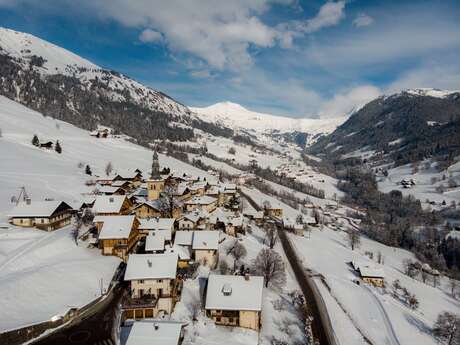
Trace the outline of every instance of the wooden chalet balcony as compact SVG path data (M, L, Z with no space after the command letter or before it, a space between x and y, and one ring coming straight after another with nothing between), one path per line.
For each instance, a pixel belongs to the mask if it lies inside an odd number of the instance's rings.
M155 308L157 304L158 300L157 296L153 295L145 295L139 298L132 298L132 297L128 295L126 296L125 296L122 302L122 310L133 309L151 308Z

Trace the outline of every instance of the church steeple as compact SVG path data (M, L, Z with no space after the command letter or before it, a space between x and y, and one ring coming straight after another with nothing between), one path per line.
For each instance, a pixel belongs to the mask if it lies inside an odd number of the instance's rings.
M158 157L158 155L155 148L154 152L153 150L152 164L151 179L157 179L155 180L161 179L160 172L160 167Z

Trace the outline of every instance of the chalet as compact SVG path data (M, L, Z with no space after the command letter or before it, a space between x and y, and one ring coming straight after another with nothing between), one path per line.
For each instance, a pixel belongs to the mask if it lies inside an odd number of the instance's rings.
M263 294L264 278L260 276L249 276L221 275L211 274L208 279L205 307L206 313L216 324L221 325L242 327L259 331L261 324L262 294Z
M145 236L149 235L153 233L162 234L166 243L171 243L172 237L175 231L174 225L175 221L173 218L151 218L149 219L140 219L139 232L141 236Z
M211 268L216 268L218 261L218 255L219 233L218 231L194 231L192 243L192 249L195 261L207 266Z
M198 196L202 196L205 195L206 190L208 187L208 183L206 182L196 182L189 187L189 191L190 190L192 195Z
M132 171L122 172L117 173L117 174L113 179L112 185L115 181L119 181L128 182L131 187L138 187L141 185L142 181L142 174L139 172L134 170Z
M377 287L384 287L384 279L385 277L383 269L380 267L376 267L363 263L354 261L350 263L363 281L369 284L371 284Z
M244 212L244 216L248 217L249 219L254 221L257 225L262 225L263 223L264 217L264 213L263 211L249 210Z
M167 247L166 251L164 252L169 253L176 253L178 256L178 268L181 269L186 268L188 267L191 260L191 248L189 247L177 245L174 244L172 247Z
M184 325L182 322L173 321L157 320L150 320L134 321L131 326L127 326L130 328L126 333L128 334L124 343L122 341L121 345L142 345L146 344L151 345L181 345L184 335L182 330ZM124 328L123 326L122 333Z
M218 199L219 206L222 206L228 202L237 195L237 189L236 184L230 183L227 184L222 184L224 185L220 186L219 195L219 201Z
M295 219L286 217L284 217L283 220L283 227L288 230L289 230L297 235L302 236L303 234L304 228L304 224L302 223L298 223Z
M129 216L124 216L103 216L95 217L94 222L96 224L102 224L102 226L95 225L100 228L98 239L100 247L103 255L110 255L117 256L126 262L129 252L130 254L138 239L138 232L139 222L133 215Z
M177 253L168 253L166 254L133 254L129 256L126 270L124 280L129 282L130 286L130 293L128 298L122 303L122 307L124 318L137 319L156 317L159 313L170 315L173 310L175 304L180 297L181 285L181 281L176 278L178 259Z
M111 185L113 187L117 187L122 189L126 192L130 191L132 187L129 181L121 180L114 180Z
M13 208L8 216L11 224L22 227L36 227L39 229L47 231L52 231L63 227L70 224L73 211L74 211L72 207L63 201L33 201L29 200L20 203Z
M123 188L119 187L116 187L108 185L103 185L100 187L96 187L97 193L97 194L102 195L124 195L127 193L126 192Z
M178 219L178 228L181 230L192 230L205 227L206 221L206 215L202 212L201 212L196 211L191 213L185 214L183 216Z
M178 200L179 200L183 201L188 200L192 197L192 193L188 186L186 184L182 183L178 185L174 192L174 197Z
M113 179L113 177L99 177L101 178L97 178L95 182L100 185L107 186L108 186L112 185Z
M162 208L160 202L156 201L150 201L142 202L134 207L132 211L132 213L136 214L137 217L141 219L145 218L160 217L162 216Z
M243 219L242 215L232 212L225 211L220 208L219 207L209 215L209 225L214 229L219 230L223 230L227 234L231 236L236 236L237 233L242 231Z
M283 216L283 209L279 207L276 207L272 206L270 207L264 208L264 214L269 217L282 218Z
M145 237L145 252L148 253L157 254L164 253L165 249L165 236L163 233L154 231Z
M126 196L122 195L111 195L109 196L103 195L97 196L93 208L93 212L97 215L126 215L130 213L132 206L133 206L131 202Z
M194 197L184 203L185 205L186 211L190 212L195 210L198 209L204 210L208 212L210 212L214 211L217 207L217 199L204 195L206 196L202 196Z

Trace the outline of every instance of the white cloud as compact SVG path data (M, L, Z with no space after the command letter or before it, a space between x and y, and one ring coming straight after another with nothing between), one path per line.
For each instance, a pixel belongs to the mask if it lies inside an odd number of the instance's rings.
M323 28L332 26L337 25L344 16L345 1L340 1L336 2L328 2L321 7L319 12L313 19L307 20L304 26L303 30L307 33L311 33L319 30Z
M357 27L362 27L371 25L374 21L373 17L370 16L364 13L360 13L362 14L357 15L355 19L353 21L353 25L355 25Z
M157 31L149 29L144 29L146 30L143 30L139 37L139 39L140 41L145 43L150 42L161 42L163 39L163 37L161 33Z
M190 73L192 77L196 78L207 79L205 78L210 78L212 75L210 71L208 70L196 70L198 71L193 71Z
M460 67L457 62L456 64L457 58L454 56L447 58L450 62L443 59L440 61L431 61L408 71L403 73L403 74L389 85L385 91L389 94L401 91L401 90L411 88L436 88L446 90L460 90Z
M370 101L380 96L382 92L379 88L371 85L365 85L353 88L337 93L332 99L325 101L322 105L319 113L320 117L325 118L343 116L359 109Z

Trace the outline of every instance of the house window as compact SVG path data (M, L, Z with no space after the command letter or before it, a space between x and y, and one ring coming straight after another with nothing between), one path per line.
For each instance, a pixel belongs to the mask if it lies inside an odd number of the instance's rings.
M44 219L41 219L41 223L43 224L44 223Z
M160 279L159 278L158 283L162 283L162 279Z
M138 280L139 284L143 284L144 282L144 280L139 280L139 282Z
M216 322L220 322L221 321L221 317L216 317Z

